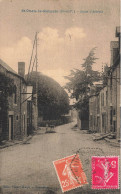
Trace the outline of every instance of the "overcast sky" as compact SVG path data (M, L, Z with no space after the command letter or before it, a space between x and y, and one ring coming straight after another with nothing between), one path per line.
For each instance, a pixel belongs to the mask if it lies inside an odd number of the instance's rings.
M96 57L98 57L97 63L95 65L95 69L101 70L103 62L110 64L110 41L116 40L115 35L115 30L116 26L119 26L120 12L120 0L0 0L0 58L3 60L15 70L17 71L17 65L18 61L25 61L26 65L26 73L27 71L31 55L32 46L34 39L34 37L37 30L39 32L38 51L38 70L43 73L53 78L57 81L62 85L64 85L66 80L62 76L68 75L70 70L74 68L81 68L80 64L83 62L83 58L85 58L93 47L97 47L96 52ZM39 12L43 10L57 10L57 13ZM68 11L72 9L71 13L65 13L65 11ZM27 10L36 10L33 12L27 12ZM96 10L101 12L99 13L92 13ZM21 11L25 10L26 12Z

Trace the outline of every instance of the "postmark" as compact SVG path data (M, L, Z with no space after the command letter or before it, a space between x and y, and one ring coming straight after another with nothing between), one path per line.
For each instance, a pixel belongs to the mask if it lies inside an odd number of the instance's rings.
M119 187L119 157L117 156L92 156L92 189L118 189Z
M76 155L69 156L65 158L63 158L53 162L58 178L61 186L62 192L65 192L75 188L80 187L86 184L88 184L86 176L84 171L83 170L81 161L78 154L74 154Z

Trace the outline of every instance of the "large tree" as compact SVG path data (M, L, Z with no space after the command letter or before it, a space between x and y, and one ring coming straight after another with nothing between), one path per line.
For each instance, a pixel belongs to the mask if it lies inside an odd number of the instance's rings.
M44 75L43 74L38 72L37 76L38 88L38 110L39 116L43 116L45 120L53 120L57 119L62 115L68 113L69 109L69 100L68 95L65 91L56 81L49 77ZM34 86L34 90L35 92L36 84L36 72L32 72L29 77L28 83L33 85Z
M81 68L79 69L75 69L71 70L71 71L70 75L65 77L65 78L69 80L65 87L68 91L70 94L71 92L71 98L76 98L77 101L76 106L78 108L85 108L85 106L88 102L88 101L90 94L90 88L93 84L95 81L99 81L101 77L100 78L100 73L98 71L94 71L93 68L93 66L98 58L95 57L95 49L97 48L93 48L89 53L87 57L84 59L84 63L81 64Z

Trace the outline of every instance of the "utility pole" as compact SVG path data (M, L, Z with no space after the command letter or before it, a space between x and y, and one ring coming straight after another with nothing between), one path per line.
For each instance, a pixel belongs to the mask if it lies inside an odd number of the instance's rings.
M22 110L21 99L22 95L21 94L21 88L22 90L21 85L21 77L20 80L20 135L22 135L22 112L21 108Z
M38 36L37 35L38 35L36 31L36 94L37 94L38 84L37 75L38 63L38 56L37 53L38 55L37 50L38 52L37 47L38 41L37 43ZM36 97L36 99L37 99L37 98Z
M37 75L38 71L38 47L37 49L38 43L38 32L36 32L36 97L35 104L35 108L36 114L35 112L36 116L36 124L35 128L37 131L38 125L38 79Z
M29 68L28 71L28 75L27 79L29 80L31 76L31 71L32 73L35 66L35 73L36 79L35 77L35 82L34 97L33 95L34 99L33 110L32 109L33 113L32 112L33 116L33 126L36 131L38 128L38 32L36 32L34 41L32 51L30 62ZM32 62L33 60L33 64L32 66Z

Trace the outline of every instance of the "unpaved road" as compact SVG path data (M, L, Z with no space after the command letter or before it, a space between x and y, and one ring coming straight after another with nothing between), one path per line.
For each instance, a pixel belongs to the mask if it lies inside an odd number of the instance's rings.
M55 128L56 133L45 133L44 129L38 131L38 133L26 144L21 145L17 145L0 150L0 183L1 187L0 189L0 193L31 194L60 194L62 193L56 173L52 162L61 158L75 154L79 149L79 155L83 165L84 170L86 174L87 178L89 184L87 185L68 192L69 194L80 193L119 193L119 190L109 190L111 191L105 190L106 191L101 190L97 191L91 189L91 156L94 155L108 155L106 156L113 155L119 155L119 148L111 146L104 141L93 142L91 134L87 134L80 130L76 128L71 129L74 125L74 122L69 124L63 125Z

